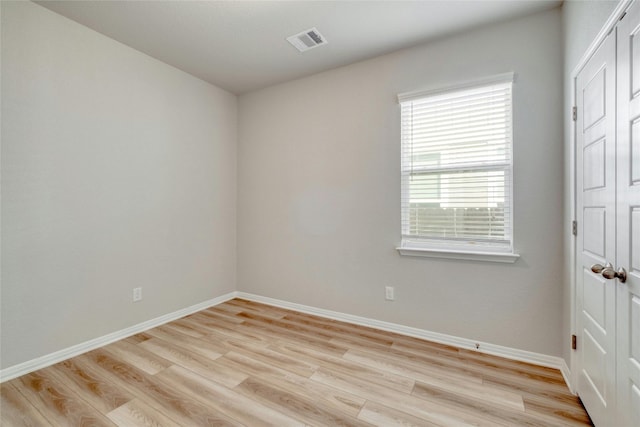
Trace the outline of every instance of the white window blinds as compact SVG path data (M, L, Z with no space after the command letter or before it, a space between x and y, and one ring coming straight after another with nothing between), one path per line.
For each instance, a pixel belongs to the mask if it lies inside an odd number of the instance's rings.
M481 84L453 90L399 96L401 106L402 182L401 204L402 216L402 246L409 247L441 248L480 251L512 251L512 86L513 74Z

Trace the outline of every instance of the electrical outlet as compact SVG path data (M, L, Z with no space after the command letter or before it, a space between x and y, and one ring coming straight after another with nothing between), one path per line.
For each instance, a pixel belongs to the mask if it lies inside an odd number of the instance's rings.
M392 301L395 300L394 291L394 287L390 286L386 286L385 289L385 299L388 300Z
M133 288L133 302L137 302L142 300L142 288L140 287L136 287L138 288Z

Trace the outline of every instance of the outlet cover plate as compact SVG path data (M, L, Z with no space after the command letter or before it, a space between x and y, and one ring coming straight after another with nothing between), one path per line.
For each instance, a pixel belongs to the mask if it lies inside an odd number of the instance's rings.
M133 289L133 302L138 302L142 300L142 288L140 287L138 287Z
M391 301L395 300L394 289L394 287L390 286L386 286L385 289L385 299Z

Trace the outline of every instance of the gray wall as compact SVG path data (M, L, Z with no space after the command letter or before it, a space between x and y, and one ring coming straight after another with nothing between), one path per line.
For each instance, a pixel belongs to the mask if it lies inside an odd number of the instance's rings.
M5 368L238 289L242 291L512 347L569 358L570 287L568 258L572 241L565 226L569 220L569 120L562 147L562 116L569 111L570 72L617 2L568 2L559 9L456 36L241 96L237 123L236 97L29 2L2 2L2 231L1 368ZM399 257L395 249L400 240L399 110L395 97L397 93L467 80L515 70L515 245L522 258L512 265ZM131 288L144 287L144 301L131 303ZM397 301L384 301L386 285L396 286ZM561 19L564 26L564 64L562 54ZM236 159L236 127L241 131ZM236 269L236 225L239 232ZM236 160L238 185L236 214Z
M560 8L430 43L241 96L239 103L238 191L238 290L255 294L550 355L561 355L563 278L562 45ZM398 93L489 76L514 70L517 76L514 88L515 220L515 247L522 257L513 265L403 257L394 250L400 240L400 143ZM384 301L385 285L396 286L396 302Z
M2 290L1 313L2 335L2 368L8 367L230 292L235 289L236 169L236 97L30 2L2 2ZM143 286L143 301L132 304L132 287Z
M571 274L573 267L572 251L574 246L574 241L569 226L572 220L572 207L574 203L571 196L571 135L573 131L573 123L570 116L573 99L572 90L573 86L572 73L586 51L617 5L618 1L604 1L564 1L562 8L564 56L564 70L563 74L564 86L564 111L565 115L564 138L564 185L565 189L564 220L565 229L563 234L564 242L564 255L565 263L563 295L563 336L568 337L572 334L571 323L572 312L571 297L573 290ZM565 339L562 346L563 356L569 367L571 353L570 340Z

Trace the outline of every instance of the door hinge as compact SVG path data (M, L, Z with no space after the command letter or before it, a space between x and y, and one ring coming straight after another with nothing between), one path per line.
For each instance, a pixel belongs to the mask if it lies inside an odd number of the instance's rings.
M578 232L578 224L576 220L572 221L572 234L575 236L577 236Z
M571 336L571 348L574 350L578 349L577 348L577 337L575 334Z
M577 108L578 107L574 106L572 108L572 115L573 121L577 121Z

